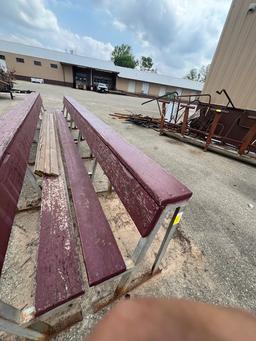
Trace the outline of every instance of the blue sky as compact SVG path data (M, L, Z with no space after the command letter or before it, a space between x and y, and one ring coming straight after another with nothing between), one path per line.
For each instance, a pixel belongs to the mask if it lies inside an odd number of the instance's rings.
M109 60L114 46L123 43L131 45L137 58L143 55L152 57L159 73L181 77L193 67L198 67L210 63L214 52L232 0L112 0L12 0L1 3L0 20L0 39L10 40L27 44L65 51L73 50L77 54Z

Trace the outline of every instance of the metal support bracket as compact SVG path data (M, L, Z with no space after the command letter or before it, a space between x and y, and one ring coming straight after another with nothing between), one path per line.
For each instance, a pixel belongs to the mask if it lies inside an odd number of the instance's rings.
M93 182L95 177L96 170L98 163L97 159L95 157L93 165L92 172L90 173L89 174L91 178L92 183Z
M128 274L124 274L121 279L115 291L114 295L119 295L124 291L125 291L135 274L138 270L138 267L143 260L155 237L157 233L163 224L163 223L166 218L170 219L170 214L173 207L172 205L168 205L164 210L161 215L156 225L149 235L147 237L141 238L140 239L133 253L132 258L133 261L135 266L132 272ZM176 217L176 212L177 208L176 208L171 220L172 221L174 221ZM161 253L160 257L159 255L160 261L164 255L164 252L161 252Z
M24 337L30 340L44 340L46 339L46 335L42 333L35 330L23 327L20 323L21 323L21 311L18 309L12 306L7 304L0 300L0 330L12 335L15 335L20 337Z

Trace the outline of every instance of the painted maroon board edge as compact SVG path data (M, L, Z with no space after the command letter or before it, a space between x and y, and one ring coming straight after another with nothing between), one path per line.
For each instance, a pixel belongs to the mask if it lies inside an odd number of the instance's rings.
M35 132L42 103L41 98L39 94L32 94L26 97L25 101L14 108L0 119L0 235L0 273L1 273L7 248L13 222L21 189L26 171L27 163L31 146Z
M64 157L67 176L70 185L77 223L79 231L82 249L85 262L88 280L90 286L96 285L125 271L126 267L108 222L103 211L86 169L80 156L77 148L70 133L64 118L61 112L56 112L56 118L62 153Z
M85 124L89 124L94 129L97 134L119 159L125 166L138 180L141 184L160 206L164 207L167 203L175 203L187 200L192 196L192 192L173 176L169 174L158 164L134 146L127 142L109 126L102 121L70 97L64 97L64 104L75 121L80 115Z

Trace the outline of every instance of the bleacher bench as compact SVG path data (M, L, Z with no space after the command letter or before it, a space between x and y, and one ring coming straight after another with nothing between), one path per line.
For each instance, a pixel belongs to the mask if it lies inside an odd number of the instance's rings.
M69 136L62 146L67 168L67 176L71 185L74 206L76 213L89 285L95 285L122 272L124 272L115 293L119 294L124 292L151 244L164 219L169 217L170 222L152 268L152 275L158 270L159 265L177 225L181 218L186 202L192 197L192 192L175 178L170 175L155 162L134 146L128 143L110 127L70 97L64 97L64 113L70 122L70 128L73 124L79 129L79 137L85 139L95 159L100 165L135 224L141 236L133 255L134 269L127 271L118 251L110 228L94 194L94 190L90 183L88 176L84 175L84 187L81 191L81 178L84 173L82 164L65 126L62 116L58 114L58 125L60 134ZM107 242L116 251L110 252L108 247L100 247ZM93 198L95 204L91 207L88 198ZM72 152L67 152L69 146L73 145ZM76 168L79 163L79 172ZM71 154L75 155L72 160ZM95 223L90 223L96 219Z
M122 276L114 294L117 296L125 292L164 220L169 218L169 224L153 265L152 274L156 272L176 227L180 220L185 206L192 194L186 187L166 172L157 164L143 153L123 139L107 125L72 99L64 97L64 114L69 117L71 127L73 122L79 128L79 136L85 138L95 159L95 164L99 163L135 224L141 236L132 256L133 267L127 268L93 186L92 181L93 177L89 176L62 112L55 112L55 118L59 145L58 158L60 169L59 176L43 175L40 221L40 233L37 262L35 308L24 324L23 318L24 312L0 301L0 329L21 336L36 340L46 336L52 330L48 324L42 323L38 330L38 324L43 316L51 316L59 308L85 293L77 252L70 205L73 205L89 286L95 286L117 276ZM29 151L35 131L42 103L39 94L28 95L19 108L4 116L0 123L0 176L0 188L6 196L0 196L0 269L2 269L19 195L26 170ZM70 188L72 200L69 202L67 183Z

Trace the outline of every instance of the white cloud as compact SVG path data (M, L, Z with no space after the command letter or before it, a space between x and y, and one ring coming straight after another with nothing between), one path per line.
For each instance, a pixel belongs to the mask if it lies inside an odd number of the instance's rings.
M92 57L109 60L113 47L110 42L106 43L85 35L81 36L60 26L56 15L50 10L46 6L43 0L14 0L6 2L1 8L0 15L1 28L0 29L0 35L1 39L6 39L27 44L60 50L74 50L75 53ZM14 31L15 27L15 34L9 33Z
M113 26L119 30L121 32L125 30L126 29L126 25L122 22L121 22L116 19L114 19L113 24Z
M112 19L125 27L125 29L133 34L137 42L142 47L138 54L148 54L154 58L157 67L160 72L166 72L181 76L192 67L199 67L210 62L217 44L231 1L232 0L158 0L160 1L150 0L141 1L133 0L98 0L92 2L111 13Z
M189 69L209 63L212 57L230 5L231 0L146 0L142 1L136 0L81 0L77 1L67 0L13 0L5 2L0 11L0 38L28 44L61 50L73 50L78 54L109 60L113 47L111 42L100 41L86 35L79 35L69 29L62 27L53 11L49 10L47 4L51 3L53 7L60 6L69 10L71 5L73 9L86 10L89 1L100 9L100 13L106 13L104 20L123 35L123 43L127 42L128 33L134 37L133 48L137 57L147 55L152 57L159 72L182 77ZM107 36L108 32L102 32L102 37L112 38Z

